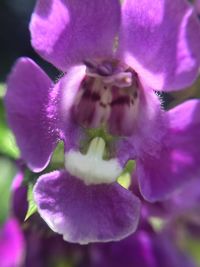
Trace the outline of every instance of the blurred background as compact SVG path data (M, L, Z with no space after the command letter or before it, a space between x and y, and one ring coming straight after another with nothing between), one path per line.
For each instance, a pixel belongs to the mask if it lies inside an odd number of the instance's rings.
M50 75L54 76L57 72L52 66L41 59L34 51L31 46L30 41L30 35L28 27L30 19L36 0L1 0L0 3L0 57L0 82L2 83L5 81L6 77L10 71L11 67L17 58L22 56L26 56L30 57L43 67L48 73Z

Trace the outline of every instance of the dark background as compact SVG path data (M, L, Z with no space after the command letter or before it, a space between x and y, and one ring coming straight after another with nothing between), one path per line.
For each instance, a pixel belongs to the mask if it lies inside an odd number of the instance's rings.
M32 12L34 8L36 0L0 0L0 83L5 82L7 76L10 71L12 66L16 60L18 58L22 56L30 57L40 65L50 76L55 77L59 72L51 65L41 59L34 51L31 46L30 39L30 35L28 27Z

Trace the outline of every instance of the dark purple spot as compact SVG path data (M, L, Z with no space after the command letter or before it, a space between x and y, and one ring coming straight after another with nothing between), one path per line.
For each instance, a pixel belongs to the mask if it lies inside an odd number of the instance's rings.
M133 98L137 98L138 94L138 93L139 92L135 91L133 96L135 97Z
M100 106L104 108L108 107L107 106L107 104L100 102Z
M87 76L83 79L81 87L85 90L89 90L89 92L91 88L92 88L95 81L95 79Z
M95 102L100 100L100 95L96 92L92 92L88 90L85 90L85 91L82 97L86 99L93 100L91 101Z
M118 105L130 105L130 97L128 96L121 96L117 98L111 102L111 106Z

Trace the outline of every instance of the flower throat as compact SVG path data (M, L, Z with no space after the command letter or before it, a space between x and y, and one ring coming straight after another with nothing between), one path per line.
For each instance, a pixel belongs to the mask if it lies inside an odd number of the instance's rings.
M87 67L85 76L83 80L73 108L73 113L77 122L84 127L95 128L105 127L109 133L120 136L123 135L131 135L133 130L135 121L137 117L139 100L139 90L137 74L132 70L115 62L111 62L105 61L99 64L86 61L85 63Z

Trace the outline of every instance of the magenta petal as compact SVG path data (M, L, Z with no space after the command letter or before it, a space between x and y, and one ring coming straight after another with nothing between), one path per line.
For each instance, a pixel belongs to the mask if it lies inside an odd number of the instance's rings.
M198 145L200 133L200 100L190 100L171 110L167 113L169 126L168 133L162 142L157 153L154 155L146 154L142 152L137 162L137 173L142 193L147 200L152 201L161 200L168 197L186 183L195 178L199 179L200 171L199 167L200 165L200 146Z
M33 171L41 171L48 163L57 140L56 133L53 126L54 116L50 113L52 112L51 107L49 104L51 81L48 77L34 62L27 58L22 58L17 61L8 79L7 91L5 99L5 104L7 112L7 116L9 124L15 135L17 143L21 151L22 157Z
M5 223L4 228L0 229L0 266L3 267L12 267L21 266L23 260L25 247L23 235L17 222L15 219L10 219Z
M125 189L118 184L100 185L93 185L87 186L80 180L71 176L66 171L56 171L51 173L41 176L35 186L34 191L34 197L38 206L38 210L41 216L47 223L53 231L57 232L63 235L64 240L75 243L85 244L91 242L95 242L99 241L104 242L115 240L119 240L126 237L136 230L139 216L140 206L140 202L138 198L134 196L131 192Z
M32 16L30 27L32 38L32 44L39 54L47 60L62 70L66 70L67 66L82 62L84 59L100 57L111 55L111 52L115 35L117 34L120 22L120 5L118 0L97 0L93 1L89 0L53 0L49 1L43 0L38 0L35 10Z
M164 1L160 0L156 1L152 0L125 0L123 4L122 26L120 36L120 51L126 62L128 64L134 68L145 82L147 84L156 90L162 90L167 91L179 89L189 85L194 81L198 74L198 70L200 62L200 25L192 8L186 1L180 0L172 1L168 0Z

